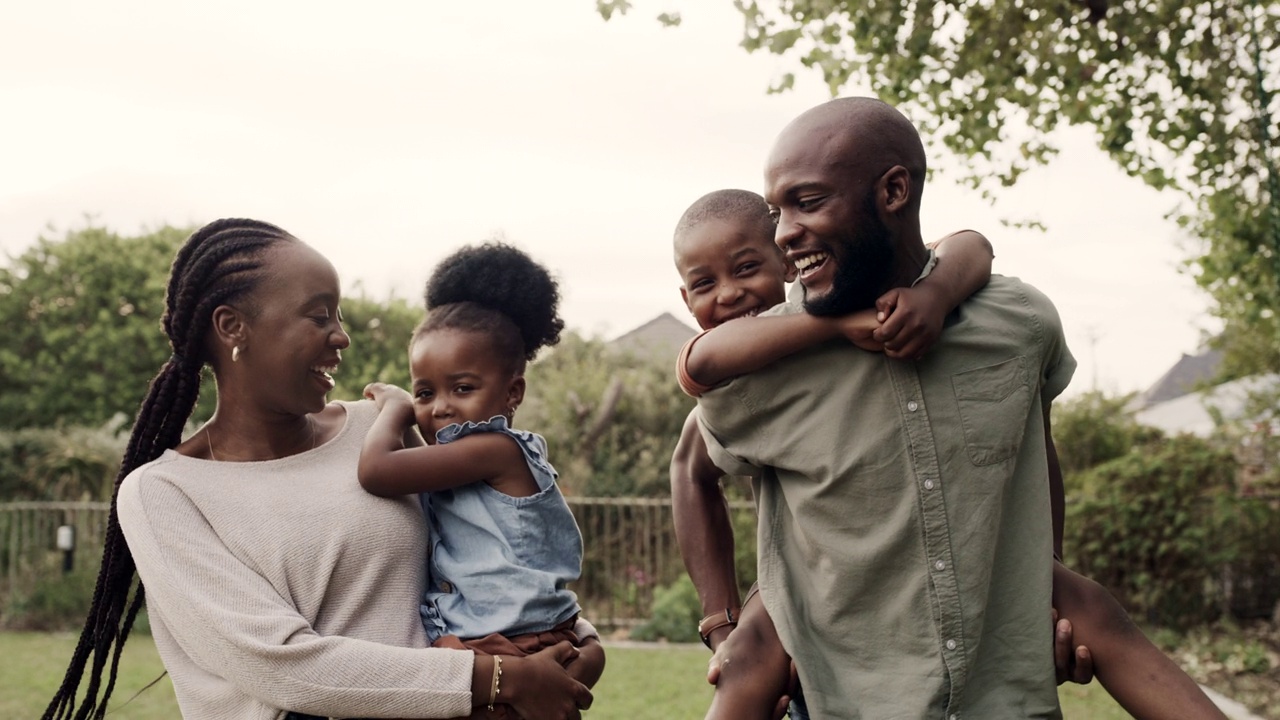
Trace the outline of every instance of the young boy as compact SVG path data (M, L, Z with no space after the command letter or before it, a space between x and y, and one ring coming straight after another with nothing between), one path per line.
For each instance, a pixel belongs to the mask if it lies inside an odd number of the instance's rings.
M918 359L938 337L947 314L988 281L992 258L988 242L976 232L958 232L937 245L938 266L912 288L892 291L879 299L875 309L839 318L819 318L807 314L753 318L785 297L785 286L796 274L773 242L774 227L763 198L743 190L713 192L695 202L683 216L675 232L675 262L682 279L682 296L703 331L682 350L677 370L683 387L695 395L731 378L751 372L816 343L842 337L869 351L881 350L894 359ZM722 473L708 458L694 414L690 413L671 464L674 517L681 552L707 614L698 631L715 652L708 678L718 686L707 718L779 718L793 683L790 662L762 605L751 592L739 611L736 583L727 511L718 483ZM1059 678L1088 682L1093 662L1105 687L1129 712L1140 718L1225 718L1191 679L1147 640L1104 588L1054 562L1054 606L1067 618L1056 623L1054 639ZM1055 540L1061 548L1061 483L1055 467L1049 468L1055 497ZM800 697L791 707L792 717L807 717ZM731 631L734 635L731 653L718 650ZM1072 630L1083 646L1072 654Z

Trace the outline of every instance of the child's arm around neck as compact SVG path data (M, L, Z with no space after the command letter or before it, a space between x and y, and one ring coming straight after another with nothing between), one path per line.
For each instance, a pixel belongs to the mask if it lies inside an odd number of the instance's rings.
M731 320L694 338L681 352L678 371L683 388L692 395L733 378L756 371L780 359L826 341L843 336L861 348L874 351L883 350L894 359L918 359L938 338L946 315L989 281L993 257L990 243L980 233L965 230L948 236L937 242L938 263L931 273L913 287L892 289L877 301L877 308L830 319L802 313L778 316L746 317Z
M877 299L876 307L883 315L883 323L872 337L884 344L884 351L890 358L917 360L935 343L941 332L946 315L987 284L990 278L994 256L990 242L977 231L966 230L953 233L935 242L933 246L937 264L927 276L908 288L894 288Z

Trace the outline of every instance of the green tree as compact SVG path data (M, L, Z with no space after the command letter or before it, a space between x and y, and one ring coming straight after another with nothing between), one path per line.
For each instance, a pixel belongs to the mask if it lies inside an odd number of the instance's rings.
M1280 0L1017 0L733 0L744 19L743 48L779 54L820 73L834 95L851 84L867 87L905 111L926 136L939 141L967 166L965 181L986 193L1015 182L1021 172L1056 155L1053 130L1064 124L1094 128L1099 145L1124 171L1157 188L1174 188L1186 200L1180 210L1184 224L1203 247L1189 262L1227 327L1221 341L1235 375L1280 367L1280 199L1277 76L1280 66ZM631 8L629 0L597 0L597 9L606 20ZM772 89L789 89L795 76L787 73Z
M160 326L168 275L173 256L192 229L168 227L130 238L97 226L71 231L58 240L44 237L0 269L0 321L7 330L6 342L0 348L0 429L81 425L99 427L123 414L128 427L152 378L169 355L168 343ZM421 309L398 297L383 302L361 293L343 301L345 325L351 337L332 398L357 399L366 383L376 379L408 386L407 346L410 334L423 315ZM200 400L192 418L198 423L212 414L215 397L211 376L207 371Z
M0 348L0 428L22 428L60 423L99 426L121 412L131 418L151 379L170 352L160 327L167 274L173 255L190 230L165 227L138 237L125 237L96 226L68 232L64 239L39 238L34 245L0 269L0 322L6 329L6 341Z
M337 399L355 399L360 397L365 385L373 381L381 381L409 388L408 346L413 330L424 316L424 310L419 305L412 305L404 299L394 297L382 302L362 294L344 298L341 306L345 327L351 339L350 348L343 352L343 362L334 377L336 386L330 397Z

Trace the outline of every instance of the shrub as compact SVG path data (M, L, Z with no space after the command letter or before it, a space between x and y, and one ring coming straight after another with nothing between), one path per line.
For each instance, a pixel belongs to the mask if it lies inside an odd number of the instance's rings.
M632 639L651 641L663 639L674 642L701 642L697 630L697 625L703 616L697 592L691 580L687 575L683 575L675 582L670 585L657 589L654 594L652 618L634 629L631 634Z
M119 432L125 421L122 415L99 427L77 427L35 428L0 432L0 501L25 500L105 500L110 498L112 486L127 439Z
M545 436L564 491L571 495L615 497L661 497L669 494L669 464L686 416L695 403L678 389L669 360L638 356L622 352L602 341L566 331L560 344L531 364L527 372L529 390L517 418L519 424Z
M1066 401L1055 403L1053 407L1052 431L1063 473L1070 478L1089 469L1123 456L1137 448L1159 441L1161 434L1159 430L1137 424L1126 409L1130 396L1110 397L1096 391L1091 391Z
M1244 534L1238 498L1234 495L1235 462L1231 455L1190 436L1180 436L1159 444L1136 449L1086 472L1083 485L1093 490L1069 508L1066 527L1077 540L1066 544L1074 553L1073 564L1082 572L1106 586L1123 599L1131 609L1145 613L1150 621L1180 628L1215 617L1222 608L1222 590L1218 582L1224 566L1250 552L1228 538L1238 539Z
M65 575L55 563L46 563L39 571L26 573L10 587L0 608L0 627L12 630L47 631L72 629L80 627L90 606L97 575L97 568L81 568Z

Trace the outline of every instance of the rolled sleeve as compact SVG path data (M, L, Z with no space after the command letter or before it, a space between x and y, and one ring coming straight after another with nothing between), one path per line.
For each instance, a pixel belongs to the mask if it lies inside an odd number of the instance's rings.
M760 468L745 458L736 455L722 443L715 429L709 424L706 416L709 408L701 405L701 412L696 413L699 430L706 446L708 456L716 466L728 475L757 475Z

